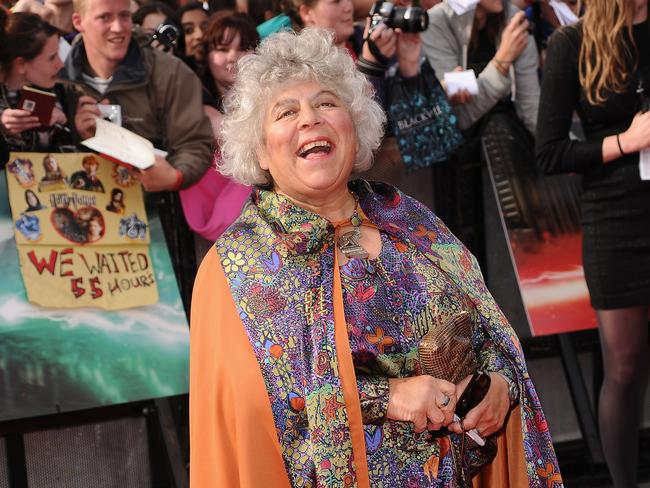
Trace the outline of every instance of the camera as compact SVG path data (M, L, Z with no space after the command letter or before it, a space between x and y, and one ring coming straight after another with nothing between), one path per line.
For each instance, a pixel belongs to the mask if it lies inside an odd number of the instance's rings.
M180 33L177 27L172 24L168 23L161 23L156 29L152 35L151 42L157 41L163 46L165 51L176 49Z
M423 9L419 7L402 7L396 6L392 3L379 0L374 4L369 13L371 20L369 34L382 22L388 27L394 29L398 28L405 32L414 33L421 32L427 29L429 22L429 18L427 12Z

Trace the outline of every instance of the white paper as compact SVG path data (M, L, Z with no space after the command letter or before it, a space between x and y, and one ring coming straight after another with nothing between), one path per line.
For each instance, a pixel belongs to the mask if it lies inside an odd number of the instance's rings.
M467 90L472 95L477 95L479 91L477 80L473 70L467 70L463 71L457 71L444 73L444 79L446 86L447 95L450 97L462 90Z
M479 0L447 0L447 2L456 14L457 15L462 15L469 11L474 9L479 2Z
M641 151L640 152L639 164L640 170L640 176L642 180L650 180L650 147Z
M556 16L558 20L562 26L572 24L578 21L579 19L566 3L558 0L550 0L549 4L553 9Z
M148 140L126 129L104 120L96 116L96 121L97 125L94 137L82 141L82 144L100 153L104 154L140 169L146 169L154 164L155 156L153 144Z
M485 439L482 438L478 433L477 429L472 429L468 431L465 431L465 434L469 436L475 442L480 446L484 446L485 444ZM462 419L459 418L457 414L454 414L453 420L454 422L458 422Z

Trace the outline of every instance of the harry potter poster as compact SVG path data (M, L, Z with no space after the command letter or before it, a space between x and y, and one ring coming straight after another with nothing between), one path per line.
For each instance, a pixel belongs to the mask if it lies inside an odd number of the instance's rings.
M155 303L158 298L155 274L148 251L150 239L141 186L125 168L92 154L64 154L14 153L7 166L9 195L22 274L29 301L42 306L72 308L92 306L107 309L119 309Z

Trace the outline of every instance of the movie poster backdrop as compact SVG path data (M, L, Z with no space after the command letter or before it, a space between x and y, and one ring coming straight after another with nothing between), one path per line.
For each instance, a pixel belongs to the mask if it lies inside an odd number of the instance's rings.
M122 170L101 160L96 180L76 173L84 170L82 162L85 155L53 154L62 174L58 175L49 161L51 179L44 179L43 155L22 155L10 159L19 163L0 173L0 366L0 421L73 411L187 393L189 373L189 333L185 315L160 221L154 208L148 208L146 218L139 190L126 184L128 173L122 172L121 186L112 173ZM94 306L98 299L86 298L93 306L72 309L37 305L28 298L21 274L21 266L35 267L29 259L19 262L19 253L33 250L44 263L43 273L59 290L43 288L42 293L60 294L61 299L76 301L72 292L71 276L60 277L61 272L85 270L84 281L78 284L86 289L86 295L92 295L92 287L87 280L99 276L103 294L111 295L106 276L116 278L117 274L108 272L116 268L146 266L137 253L146 254L149 268L156 281L158 299L152 304L125 308L106 310ZM96 253L106 257L106 248L115 248L115 264L109 256L106 273L97 274L87 269L83 261L60 266L63 260L81 260L81 254L96 268ZM19 213L12 215L9 205L7 182L18 183L20 199L13 201ZM68 227L61 224L56 231L52 222L59 208L62 215L73 214ZM122 232L132 232L132 237L120 236L120 220L135 215L147 228L127 221ZM29 222L29 216L36 216L54 236L47 237L47 230ZM47 269L52 249L57 252L53 276ZM101 215L105 227L90 229L94 215ZM113 299L124 298L126 285L122 284L122 292L113 291ZM16 219L28 220L22 231L16 229ZM64 197L51 195L65 195L78 200L64 204ZM48 255L41 248L49 238ZM36 244L31 244L25 233L35 238ZM81 211L81 223L73 219ZM126 274L123 280L142 274ZM85 215L83 207L93 207ZM121 197L114 189L124 190ZM132 255L119 255L127 250Z
M563 333L593 328L597 326L595 314L591 306L582 263L582 232L580 222L580 205L579 200L581 181L578 175L563 175L545 176L540 174L532 159L511 160L503 156L504 152L499 147L508 143L515 144L519 141L494 134L488 130L483 138L484 150L492 186L509 249L531 334L535 336Z

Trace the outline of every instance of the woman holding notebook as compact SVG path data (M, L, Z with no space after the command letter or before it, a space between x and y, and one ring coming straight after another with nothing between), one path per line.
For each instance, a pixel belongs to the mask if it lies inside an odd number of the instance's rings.
M48 91L55 87L58 73L63 65L58 55L59 37L57 29L34 14L20 13L9 14L0 8L0 131L8 143L10 150L27 151L47 151L64 144L69 133L61 126L67 122L54 93Z

